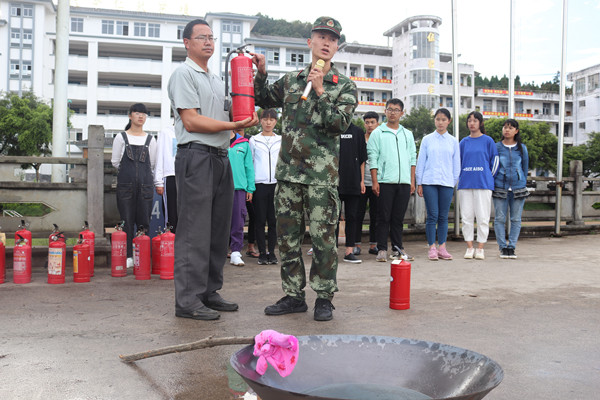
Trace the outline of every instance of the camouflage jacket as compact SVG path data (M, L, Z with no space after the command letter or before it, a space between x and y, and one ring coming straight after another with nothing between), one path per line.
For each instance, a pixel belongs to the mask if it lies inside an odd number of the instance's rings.
M338 174L340 135L345 132L351 121L357 104L357 90L355 84L347 77L339 73L332 63L331 68L325 76L323 85L325 92L319 98L313 90L306 101L301 101L301 96L306 86L306 78L310 71L310 65L301 71L290 72L271 85L267 84L265 75L257 73L254 84L256 104L264 108L275 108L282 107L282 142L276 169L276 180L313 185L338 186Z

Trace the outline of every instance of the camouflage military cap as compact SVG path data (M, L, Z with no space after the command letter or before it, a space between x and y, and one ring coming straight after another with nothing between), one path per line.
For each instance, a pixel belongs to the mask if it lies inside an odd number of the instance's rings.
M335 19L326 16L322 16L315 21L313 25L312 31L325 30L334 33L339 39L341 36L341 32L342 28L340 23Z

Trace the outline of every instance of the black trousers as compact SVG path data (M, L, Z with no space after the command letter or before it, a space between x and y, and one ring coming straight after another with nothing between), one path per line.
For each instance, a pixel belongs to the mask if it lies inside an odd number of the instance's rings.
M356 241L360 244L362 233L362 227L366 211L367 201L369 205L369 239L370 243L377 243L376 230L377 223L378 203L378 198L372 190L372 186L367 186L365 194L361 194L358 206L357 219Z
M391 240L392 252L396 246L403 250L402 238L404 217L407 209L410 198L410 184L388 184L382 183L380 186L380 193L378 201L377 234L377 246L378 250L387 250L387 239L389 234Z
M178 221L177 210L177 192L175 176L171 175L166 177L165 181L165 185L162 205L163 215L165 215L165 226L167 223L172 226L171 233L176 233L177 221Z
M256 184L256 189L253 196L253 200L255 235L259 253L266 253L265 238L265 222L268 227L268 252L273 254L277 240L276 229L276 222L274 196L276 184L260 184ZM250 241L250 235L249 233L249 243ZM250 224L249 231L250 233Z
M344 204L345 232L346 240L345 247L354 247L357 240L361 236L356 236L357 228L357 219L358 207L360 199L360 195L353 195L339 194L340 202ZM338 226L336 230L336 237L340 236L339 235L339 221Z

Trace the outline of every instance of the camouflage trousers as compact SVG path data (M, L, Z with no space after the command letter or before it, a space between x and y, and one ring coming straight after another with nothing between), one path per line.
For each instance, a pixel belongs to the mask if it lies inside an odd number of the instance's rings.
M311 287L317 294L319 298L332 299L334 292L338 291L336 278L338 262L336 236L336 229L339 213L340 204L337 187L310 185L278 181L275 197L275 205L277 220L277 232L281 263L281 275L283 291L290 296L301 299L305 299L306 273L301 248L305 232L305 211L309 221L309 230L312 242L313 254L309 278Z

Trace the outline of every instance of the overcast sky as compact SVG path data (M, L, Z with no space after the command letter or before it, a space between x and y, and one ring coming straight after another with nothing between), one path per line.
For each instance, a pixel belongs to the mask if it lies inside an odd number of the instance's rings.
M320 1L240 0L211 1L167 0L144 1L140 0L71 0L71 5L102 8L135 9L150 12L161 12L203 17L207 12L230 12L256 16L258 12L276 19L296 20L312 22L321 15L329 15L339 20L348 41L376 45L388 45L388 39L383 33L408 17L419 15L434 15L442 18L440 29L440 52L452 52L452 0L392 0L375 2L348 0L324 2ZM561 66L562 24L562 0L515 0L515 73L521 77L521 81L541 83L552 79ZM510 0L456 0L458 13L457 24L458 30L457 47L461 62L473 64L476 71L487 77L509 73ZM567 73L600 64L600 0L568 0L567 61Z

